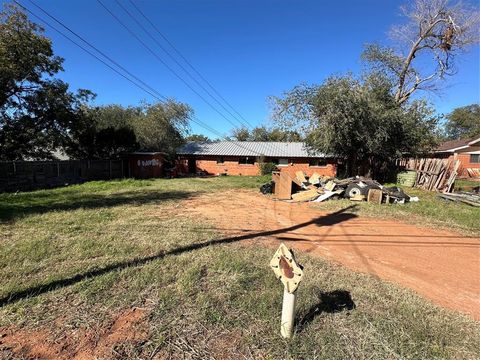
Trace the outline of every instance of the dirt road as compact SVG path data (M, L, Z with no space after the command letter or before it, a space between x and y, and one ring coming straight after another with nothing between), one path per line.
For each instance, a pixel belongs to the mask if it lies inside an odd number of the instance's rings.
M277 245L281 240L294 249L339 262L354 270L366 272L410 288L439 305L461 311L480 320L480 238L462 236L457 233L443 230L420 227L390 220L383 220L361 217L341 211L331 214L314 209L308 203L296 204L277 201L250 191L234 191L223 193L208 193L186 202L185 212L207 218L226 234L234 236L248 234L251 240L266 242L270 245Z

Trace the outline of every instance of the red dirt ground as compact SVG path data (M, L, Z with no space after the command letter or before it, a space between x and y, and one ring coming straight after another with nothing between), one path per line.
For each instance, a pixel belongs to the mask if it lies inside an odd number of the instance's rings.
M52 340L51 328L45 328L34 330L25 330L12 327L0 329L0 358L3 350L17 355L24 359L41 359L76 360L99 359L115 359L120 358L111 352L116 344L124 342L138 342L149 338L146 324L143 320L146 314L144 309L134 308L115 316L109 324L97 331L89 331L81 330L75 333L66 334L62 339Z
M219 229L232 236L252 234L252 239L265 241L272 246L277 246L280 241L286 243L289 247L341 263L354 270L369 273L381 278L409 287L439 305L466 313L480 321L480 237L466 237L454 232L411 225L398 221L373 219L340 212L331 214L314 209L307 203L289 203L275 200L251 191L233 191L221 194L217 193L209 193L187 201L187 205L184 209L186 215L191 213L210 219Z

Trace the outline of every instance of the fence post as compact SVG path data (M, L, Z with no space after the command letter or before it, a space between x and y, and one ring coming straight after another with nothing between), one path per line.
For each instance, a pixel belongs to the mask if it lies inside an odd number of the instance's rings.
M13 163L13 175L16 176L16 164L14 160Z
M60 168L58 160L56 164L57 166L57 176L59 179L60 175Z
M124 167L123 160L124 159L120 160L121 166L121 178L122 178L126 177L124 175Z
M111 160L109 160L109 178L112 179L112 167Z

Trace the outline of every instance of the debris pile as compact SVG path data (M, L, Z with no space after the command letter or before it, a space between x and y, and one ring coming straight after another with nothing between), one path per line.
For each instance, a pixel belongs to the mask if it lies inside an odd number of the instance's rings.
M480 207L480 194L476 194L473 192L458 192L460 193L440 194L437 196L440 198L446 200L457 202L461 202L472 206L479 207Z
M418 201L418 197L411 197L404 193L402 189L395 187L388 188L373 180L361 177L350 178L346 179L339 179L326 176L322 176L316 173L309 177L302 171L297 171L294 176L286 172L276 172L272 173L272 181L261 186L260 191L264 194L273 193L278 200L289 200L293 202L304 202L309 201L320 202L330 199L348 198L352 201L366 201L379 204L384 203L404 203L410 201Z

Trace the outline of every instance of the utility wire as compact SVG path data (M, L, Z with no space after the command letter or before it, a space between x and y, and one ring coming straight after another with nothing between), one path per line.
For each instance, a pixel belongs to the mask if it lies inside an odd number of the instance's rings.
M253 126L225 99L207 79L194 67L191 63L158 28L132 0L129 0L130 3L137 11L150 25L169 45L182 60L197 74L200 79L204 81L213 92L245 122L249 126L253 128Z
M139 42L160 62L181 81L192 91L198 96L216 112L226 120L233 126L237 126L227 117L214 106L202 95L195 89L181 76L172 68L149 46L117 16L100 0L96 1L124 28Z
M36 18L81 49L100 62L125 79L163 104L166 104L167 97L164 96L144 82L113 60L110 60L143 85L141 85L134 81L130 78L116 69L105 61L89 50L65 34L50 23L20 3L16 0L13 1L30 14ZM224 136L217 131L201 121L197 118L190 118L190 120L200 126L217 136L223 137ZM83 41L93 48L96 48L84 39ZM71 32L80 38L81 37L71 30ZM66 27L62 23L58 21L62 26ZM97 50L102 54L102 51ZM43 10L47 15L49 14ZM109 60L111 59L106 56Z
M130 72L124 67L109 56L103 52L80 35L72 30L72 29L60 21L55 17L38 5L32 0L28 0L30 3L54 21L83 42L100 54L126 73L133 78L165 100L169 100L165 96L159 93L158 92L136 76Z
M227 108L200 82L192 75L190 71L175 58L168 49L166 49L146 27L138 20L136 16L129 11L119 0L114 0L117 4L148 36L151 39L156 43L158 47L162 49L172 61L180 67L188 76L191 79L212 99L225 111L242 126L249 126L245 123L235 115Z
M138 83L116 69L91 51L74 40L43 18L32 11L24 5L15 0L13 0L16 4L49 27L97 60L125 79L163 104L167 104L168 98L160 93L128 70L113 59L107 55L84 38L45 10L36 4L31 0L27 0L68 31L114 64L138 82ZM205 129L211 133L222 138L223 135L196 117L196 116L188 118L193 122ZM248 151L253 151L235 142L236 146ZM261 156L264 154L254 151L257 155Z
M167 42L176 52L200 77L202 79L230 106L245 122L243 122L237 117L212 95L186 68L180 63L177 60L143 25L119 0L115 0L118 6L142 29L180 68L218 104L229 114L243 126L247 128L251 127L253 130L253 126L246 121L241 114L238 113L213 87L193 66L154 25L139 8L135 5L133 1L129 0L130 2L145 19ZM277 150L281 153L282 151L276 144L270 143L271 144L266 144L270 149ZM229 123L235 126L230 120ZM113 16L112 12L108 12ZM102 4L100 0L98 1Z

